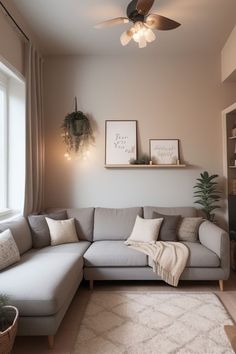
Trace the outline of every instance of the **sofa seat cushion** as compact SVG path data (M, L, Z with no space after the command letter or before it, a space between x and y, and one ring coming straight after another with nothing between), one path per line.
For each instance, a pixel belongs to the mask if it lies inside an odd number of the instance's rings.
M213 267L213 268L221 266L220 265L220 260L218 256L212 251L201 244L202 243L182 242L188 247L189 251L189 255L190 253L186 267L204 267L209 268Z
M137 251L130 248L124 244L124 241L95 241L84 254L84 262L86 267L139 267L147 266L148 262L147 256Z
M86 241L81 242L48 247L38 250L33 249L24 254L21 258L20 262L0 272L0 293L7 294L12 304L18 307L21 316L46 316L53 315L58 312L65 302L76 282L78 282L79 275L83 267L83 255L90 243Z
M218 256L213 252L201 244L200 243L186 242L182 242L188 247L189 251L189 257L186 265L186 269L187 267L206 268L215 268L220 266L220 260ZM153 262L149 256L149 265L152 266Z

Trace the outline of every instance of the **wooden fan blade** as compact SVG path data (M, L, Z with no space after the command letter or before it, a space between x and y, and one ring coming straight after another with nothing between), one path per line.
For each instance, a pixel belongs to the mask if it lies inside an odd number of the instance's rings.
M180 26L181 24L175 21L160 15L156 14L151 14L146 18L145 22L148 27L152 29L165 30L171 30L176 28Z
M102 28L109 27L122 24L127 23L129 23L129 19L126 17L120 17L112 19L96 24L94 27L98 29Z
M138 0L137 2L136 9L139 14L144 15L144 16L148 14L151 8L152 7L155 0Z

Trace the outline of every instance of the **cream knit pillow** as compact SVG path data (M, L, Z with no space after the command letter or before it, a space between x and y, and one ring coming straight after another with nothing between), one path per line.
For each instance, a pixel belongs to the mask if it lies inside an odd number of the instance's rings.
M0 234L0 270L2 270L7 267L19 261L20 260L20 256L18 248L10 230L8 229L1 233Z
M127 240L126 242L128 243L130 241L140 242L155 243L157 240L160 229L161 224L163 220L163 218L153 219L144 219L137 215L134 227L130 236Z
M183 217L179 226L178 233L178 239L179 241L194 242L198 242L198 232L200 224L203 222L203 218L201 217Z
M77 235L75 227L74 218L66 220L57 220L51 219L46 217L45 219L46 219L48 226L50 234L51 241L51 245L53 246L66 243L70 243L77 242L79 241Z

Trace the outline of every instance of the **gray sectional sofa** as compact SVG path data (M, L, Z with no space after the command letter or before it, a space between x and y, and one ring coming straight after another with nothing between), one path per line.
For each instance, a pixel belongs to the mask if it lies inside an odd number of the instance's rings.
M153 272L150 261L147 256L125 246L124 241L130 236L137 214L146 218L152 218L153 211L168 215L197 216L197 210L191 207L171 208L149 207L139 208L113 209L97 208L67 209L68 218L75 217L76 229L81 242L47 247L40 249L32 249L32 235L26 219L22 217L7 223L0 223L0 232L10 228L20 251L21 257L20 262L0 272L0 293L9 294L12 303L18 307L20 312L19 335L43 335L48 336L50 345L52 346L54 336L64 316L83 277L90 282L91 289L95 280L159 280L158 276ZM204 221L199 228L199 243L185 242L190 251L187 266L181 277L182 280L219 280L223 291L223 280L228 279L230 270L229 259L229 238L226 232L208 221Z

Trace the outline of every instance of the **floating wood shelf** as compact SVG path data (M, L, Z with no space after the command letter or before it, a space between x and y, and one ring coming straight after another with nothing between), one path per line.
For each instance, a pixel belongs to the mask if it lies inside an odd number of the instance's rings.
M235 165L234 165L227 166L231 169L235 169L236 167Z
M227 139L232 140L236 139L236 136L231 136Z
M188 167L184 164L182 164L176 165L178 164L172 165L165 164L159 165L144 165L126 164L105 164L105 166L103 167L113 169L115 168L126 169L132 168L130 169L145 169L145 168L149 169L164 168L183 168Z

